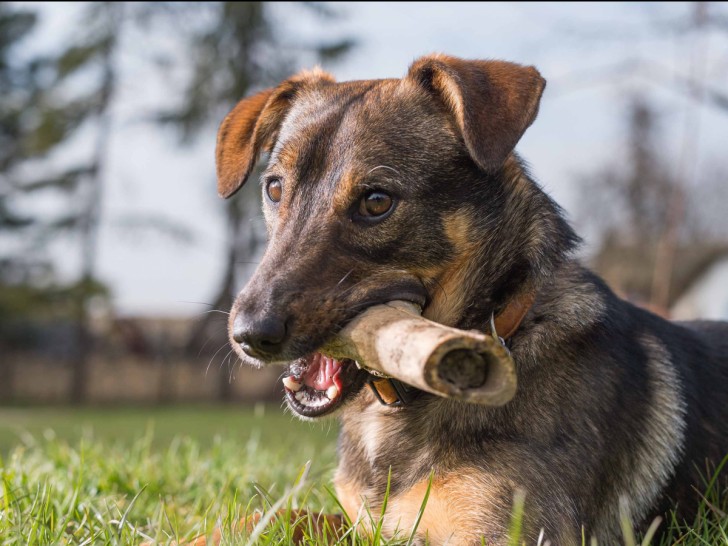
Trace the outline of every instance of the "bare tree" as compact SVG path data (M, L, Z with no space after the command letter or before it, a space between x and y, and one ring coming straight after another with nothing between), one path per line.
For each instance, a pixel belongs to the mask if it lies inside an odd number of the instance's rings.
M658 137L660 126L659 116L645 96L636 95L629 99L626 114L626 138L622 156L615 163L604 166L597 172L582 176L580 186L583 190L584 211L589 211L584 219L600 232L603 238L628 243L642 242L655 245L667 226L670 197L678 184L668 162L664 160L661 151L663 144Z
M90 329L90 303L97 294L99 285L95 273L104 189L107 175L107 160L113 126L112 107L119 80L119 64L117 55L125 24L125 4L117 2L94 2L87 5L81 26L82 31L73 37L69 46L60 54L55 63L59 86L80 72L96 81L91 90L78 99L83 109L85 126L92 124L96 133L93 148L86 163L73 171L77 190L75 216L73 228L80 245L80 276L75 292L76 353L73 359L70 391L69 396L72 403L80 403L86 401L88 386L88 368L93 339Z
M679 179L670 192L669 203L666 219L666 225L657 244L651 294L651 303L658 308L667 310L670 302L670 288L679 241L679 232L686 222L686 195L690 188L695 186L696 169L701 120L700 115L700 108L705 102L704 88L707 54L703 32L708 20L708 2L696 2L693 6L690 23L694 31L690 64L690 81L702 83L696 90L696 99L686 111L679 161L677 169Z
M73 214L62 214L52 218L21 205L32 195L50 190L62 193L74 192L78 176L86 171L82 168L70 168L39 179L31 179L27 167L36 165L63 144L85 118L85 110L77 101L55 98L57 78L47 76L55 72L57 59L54 55L37 53L29 58L15 53L20 43L27 43L35 28L37 18L35 12L2 2L0 6L0 236L5 244L0 255L0 352L27 347L38 334L30 324L54 319L59 322L66 314L67 304L77 292L76 286L59 286L54 278L53 265L45 252L49 238L75 224L77 217ZM12 394L12 360L3 358L0 362L0 399L9 400Z
M713 164L711 176L704 176L697 168L703 106L726 112L723 93L716 89L707 70L707 53L710 34L725 17L718 5L706 1L689 5L689 16L677 19L663 16L652 6L648 7L653 23L642 32L652 33L656 38L673 39L682 46L678 50L689 54L686 73L667 68L659 62L633 58L625 58L594 74L573 75L555 86L563 90L586 84L613 84L631 78L650 85L641 85L640 95L629 99L626 146L621 159L584 178L583 200L590 215L587 220L601 235L602 239L596 260L599 267L614 270L607 262L613 258L621 262L625 271L636 268L636 263L625 264L628 246L642 271L628 283L638 299L665 313L689 274L687 262L704 263L704 258L723 246L728 224L722 211L717 213L704 205L725 196L726 168ZM672 158L662 137L664 121L654 106L651 92L655 85L673 90L685 99L676 111L682 116L677 153ZM607 30L599 39L630 40L620 32ZM692 260L676 257L687 250Z

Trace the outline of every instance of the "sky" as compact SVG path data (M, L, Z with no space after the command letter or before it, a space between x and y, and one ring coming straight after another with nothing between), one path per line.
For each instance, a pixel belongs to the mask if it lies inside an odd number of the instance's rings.
M649 93L664 116L663 134L665 159L678 167L678 156L685 137L685 114L697 111L701 118L695 170L721 157L728 139L728 113L696 106L671 89L669 83L644 74L634 77L614 72L625 61L650 60L670 70L687 71L696 50L706 55L705 74L716 88L728 91L728 33L691 41L665 32L666 25L686 20L690 7L684 3L641 4L629 3L336 3L343 17L323 24L292 3L274 4L283 35L313 41L351 35L358 45L345 60L325 67L339 80L404 76L413 59L434 51L462 57L504 59L536 66L548 82L538 117L516 148L528 162L536 179L565 209L578 230L591 211L583 210L579 183L624 151L624 112L628 97L638 92ZM157 51L181 55L170 29L150 28L128 39L123 54L122 89L114 109L115 128L111 146L98 267L99 276L113 289L115 307L121 315L195 315L207 310L224 264L224 230L222 206L216 195L214 171L215 127L201 132L193 145L181 146L174 132L143 122L144 116L155 108L177 100L184 81L184 68L164 74L150 61ZM194 236L191 243L182 243L152 230L130 232L121 228L130 216L158 217L187 228ZM55 3L43 5L43 40L51 40L74 29L76 5ZM76 249L71 243L57 249L61 274L74 275ZM586 254L593 236L587 233Z

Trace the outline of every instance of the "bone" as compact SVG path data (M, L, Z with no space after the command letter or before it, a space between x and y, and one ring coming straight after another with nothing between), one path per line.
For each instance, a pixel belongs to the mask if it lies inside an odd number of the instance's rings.
M500 406L511 400L516 393L516 375L514 363L507 349L497 339L475 331L464 331L442 325L423 318L418 307L408 302L396 301L372 307L353 319L322 351L326 354L339 359L348 358L356 361L362 367L377 374L397 379L422 390L448 398L491 406Z

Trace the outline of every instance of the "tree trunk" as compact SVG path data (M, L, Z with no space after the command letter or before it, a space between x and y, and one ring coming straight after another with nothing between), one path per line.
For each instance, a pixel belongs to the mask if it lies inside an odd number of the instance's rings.
M70 401L74 404L84 403L87 398L88 366L92 345L88 307L90 300L94 295L94 274L98 245L98 240L103 194L103 182L112 128L111 104L116 82L115 51L120 30L118 26L122 20L123 8L121 4L109 2L105 4L109 41L103 51L101 60L102 72L102 79L97 109L98 127L97 137L88 182L89 187L84 209L81 215L79 228L81 244L81 279L77 296L76 353L72 366L72 375L70 391Z
M658 242L652 282L651 304L668 316L670 307L675 303L671 298L671 290L680 232L685 222L685 196L690 190L689 185L694 184L699 153L698 145L701 128L701 109L705 101L705 85L707 50L704 42L697 41L704 37L702 33L698 33L693 46L691 62L691 81L701 83L701 88L696 93L696 100L688 106L685 116L682 147L677 168L677 183L670 198L666 227ZM696 31L705 25L707 14L707 2L697 2L693 5L692 24Z
M232 400L233 395L232 380L232 370L235 360L229 357L229 349L227 349L227 314L231 308L238 290L238 270L240 265L255 256L262 241L251 225L249 212L258 208L258 202L249 191L244 191L226 204L227 232L227 252L225 268L210 309L196 325L191 333L187 346L188 354L199 355L204 351L217 361L209 363L218 369L218 400L225 402Z
M87 326L88 322L86 304L84 297L79 295L77 314L75 342L76 348L72 364L70 391L69 396L71 404L79 404L83 403L87 400L88 366L91 351L92 339Z
M237 245L232 245L229 252L225 271L223 281L214 304L213 309L220 310L230 310L234 297L235 286L236 252ZM232 398L233 393L232 384L232 373L230 360L227 356L229 352L224 350L220 352L225 355L219 365L218 388L218 396L220 401L225 402L229 402ZM227 345L227 329L226 324L224 321L213 335L213 339L221 339L223 345ZM208 320L208 324L217 322L212 319L220 317L219 313L208 313L206 317Z
M174 370L176 362L173 355L171 353L169 336L164 331L158 338L155 348L155 357L159 371L159 379L157 393L157 402L161 404L167 404L173 401L176 395L176 391L174 383Z
M6 358L0 362L0 403L6 403L14 401L14 388L15 362ZM0 348L0 353L9 354L9 351Z

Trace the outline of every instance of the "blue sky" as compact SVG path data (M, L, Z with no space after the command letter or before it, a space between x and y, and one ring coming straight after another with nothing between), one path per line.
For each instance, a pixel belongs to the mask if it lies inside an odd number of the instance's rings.
M588 211L580 209L580 176L594 171L622 153L624 144L623 115L627 97L637 92L648 93L664 116L663 132L666 160L676 162L684 134L684 116L693 106L667 84L647 73L636 76L614 73L614 67L628 60L651 60L670 70L688 71L695 50L706 54L706 77L715 88L728 92L728 32L694 40L665 32L666 24L686 20L690 7L685 3L640 4L630 3L337 3L345 16L333 23L321 24L295 4L276 4L282 35L314 40L353 35L359 46L343 61L327 68L340 80L402 76L414 58L435 51L470 58L499 58L537 66L548 83L538 118L516 148L530 164L534 176L567 211L578 227ZM138 121L145 112L177 97L184 74L183 68L161 77L149 59L155 48L179 55L178 45L167 29L150 29L129 39L123 55L124 84L115 109L116 128L112 142L98 270L114 291L116 307L123 313L163 315L203 313L205 307L193 302L209 302L223 264L224 225L214 183L214 128L200 134L195 146L181 148L174 133ZM196 237L191 245L182 245L150 233L125 234L115 226L118 220L131 213L161 214L191 228ZM728 113L702 108L696 169L722 158L728 138ZM67 4L44 5L44 39L49 40L73 30L75 6ZM64 256L60 269L70 276L74 270L74 247L70 244L56 250Z

